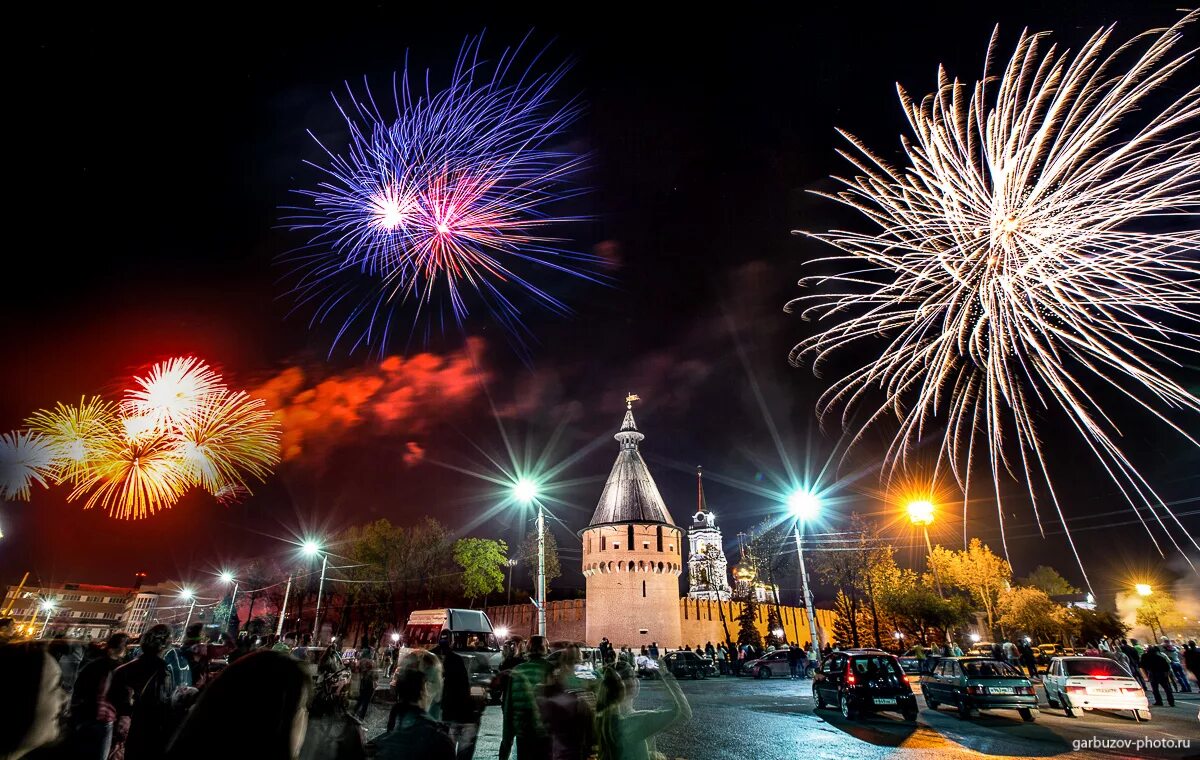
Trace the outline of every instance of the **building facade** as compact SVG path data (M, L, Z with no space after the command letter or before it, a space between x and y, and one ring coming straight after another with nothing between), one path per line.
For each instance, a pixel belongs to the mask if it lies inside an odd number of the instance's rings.
M582 566L587 594L585 640L598 643L602 638L633 646L656 642L665 646L681 639L681 629L678 611L679 577L683 570L683 531L675 525L638 448L645 436L638 431L632 411L632 395L620 429L614 437L621 447L589 525L582 532Z
M124 621L127 602L136 592L135 588L79 583L64 583L57 585L25 587L18 596L16 586L8 590L3 607L11 609L10 615L21 633L34 638L60 634L68 638L99 639L125 628Z

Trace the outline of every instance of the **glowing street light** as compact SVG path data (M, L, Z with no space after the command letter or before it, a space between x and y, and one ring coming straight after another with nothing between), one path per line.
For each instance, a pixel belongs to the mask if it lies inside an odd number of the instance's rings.
M980 634L976 633L971 633L969 636L970 641L974 644L977 644L981 639Z
M515 500L524 505L534 504L537 510L536 519L536 526L538 550L538 561L536 599L538 631L539 636L546 636L546 624L545 609L546 597L545 562L545 523L544 506L538 498L539 490L536 482L527 478L520 478L513 485L511 490L512 496Z
M219 578L222 583L228 584L232 583L233 587L230 599L230 604L229 619L227 620L226 631L230 630L230 623L236 614L236 597L239 587L239 582L230 570L226 570L220 573Z
M39 639L44 637L50 621L51 617L56 605L53 600L48 598L41 601L39 606L41 611L46 613L44 624L41 632L38 637ZM36 624L36 613L35 613L33 626ZM32 625L29 627L32 629Z
M931 500L923 499L918 499L907 502L906 509L910 522L922 529L928 551L927 558L927 563L934 577L938 595L944 599L940 577L936 566L928 558L932 558L932 546L929 535L929 527L934 519L935 507Z
M799 565L801 574L804 603L808 618L810 635L812 636L815 651L816 667L820 668L821 643L816 621L803 552L802 529L805 523L816 518L820 513L822 505L820 495L808 489L802 488L793 492L787 499L788 510L795 519L794 529Z
M322 566L314 614L313 643L319 643L319 629L320 623L321 601L323 594L323 587L326 575L328 557L328 553L324 551L320 543L313 539L306 539L300 548L305 556L311 558L322 555Z
M197 600L195 592L189 588L183 588L180 593L180 597L185 601L191 601L181 636L181 640L185 636L191 620Z
M1150 596L1152 593L1152 588L1149 584L1139 583L1135 585L1135 590L1138 595L1144 598Z

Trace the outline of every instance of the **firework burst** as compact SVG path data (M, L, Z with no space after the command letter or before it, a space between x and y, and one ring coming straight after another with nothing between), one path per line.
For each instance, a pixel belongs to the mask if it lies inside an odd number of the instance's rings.
M1197 545L1118 446L1121 433L1090 388L1112 388L1196 443L1171 414L1200 411L1200 399L1155 368L1172 362L1168 349L1196 352L1200 233L1187 225L1200 210L1200 87L1177 89L1164 109L1150 95L1192 60L1193 51L1177 52L1183 25L1196 19L1194 12L1169 29L1148 32L1110 52L1111 27L1097 31L1075 55L1045 44L1044 35L1024 33L999 77L991 75L998 44L993 34L982 80L969 87L939 71L937 91L919 102L898 91L913 136L902 141L908 164L896 169L845 132L852 149L842 153L860 173L831 198L866 215L880 228L872 234L838 230L812 236L840 249L840 255L820 259L851 262L844 274L805 277L801 285L841 287L792 301L808 317L835 322L793 349L793 361L810 358L818 365L833 352L865 340L887 337L879 358L836 381L821 400L820 415L841 407L846 425L872 392L882 391L884 397L856 433L890 415L900 424L887 456L892 473L918 442L940 431L939 463L945 462L966 492L976 460L984 460L997 494L1003 471L1025 480L1037 514L1039 482L1063 519L1039 434L1042 409L1059 409L1150 529L1156 524L1173 543L1178 534Z
M101 507L115 518L140 519L172 506L192 487L204 488L224 504L236 502L250 494L245 481L252 477L264 482L279 461L280 428L263 401L227 388L220 375L195 357L183 357L156 364L145 378L134 378L135 385L120 404L94 397L82 399L77 406L58 404L52 409L35 412L27 421L28 429L0 437L0 498L29 498L30 483L71 482L70 501L87 496L85 508Z
M122 405L127 435L138 436L166 431L172 427L187 426L209 396L222 390L223 384L220 376L205 363L194 357L176 358L154 365L146 378L135 378L136 388L128 391Z
M41 435L28 431L18 431L10 434L0 434L0 501L29 500L32 483L36 482L44 488L55 475L55 448L52 442Z
M86 473L91 464L116 443L123 432L117 404L94 397L81 399L78 405L56 404L52 410L39 410L25 422L30 431L40 436L52 446L55 466L55 481L77 483Z
M191 424L174 433L174 437L180 448L184 466L189 480L223 501L237 500L238 495L250 493L245 485L246 476L252 476L263 482L279 460L279 426L261 399L252 398L246 393L225 390L212 394L193 417Z
M475 306L481 306L517 338L523 330L518 295L559 313L569 311L564 303L528 279L538 269L596 280L597 256L568 251L549 230L575 218L554 215L550 207L579 192L573 183L586 158L556 146L582 111L576 100L557 102L552 94L567 70L563 66L541 75L531 69L513 77L521 48L505 52L492 68L479 61L481 37L466 41L445 89L413 91L407 70L392 85L391 100L396 116L386 115L368 89L361 99L348 87L349 107L339 103L351 140L344 155L326 148L325 179L314 189L297 191L311 205L290 210L289 225L310 235L308 245L286 257L293 265L297 303L314 309L313 322L341 321L333 345L344 339L383 350L397 314L410 307L414 331L423 312L436 320L448 316L459 326Z
M119 440L102 452L88 468L69 497L72 501L88 493L85 509L101 507L113 517L124 519L141 519L173 506L192 484L181 444L166 434L146 434L136 438Z

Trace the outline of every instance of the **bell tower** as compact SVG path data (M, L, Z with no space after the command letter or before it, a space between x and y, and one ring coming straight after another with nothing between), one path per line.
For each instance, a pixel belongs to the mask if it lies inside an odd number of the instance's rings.
M730 601L732 593L728 580L727 561L723 551L722 533L716 525L715 514L708 509L703 488L702 469L697 467L697 507L689 533L689 555L688 559L689 579L688 598Z

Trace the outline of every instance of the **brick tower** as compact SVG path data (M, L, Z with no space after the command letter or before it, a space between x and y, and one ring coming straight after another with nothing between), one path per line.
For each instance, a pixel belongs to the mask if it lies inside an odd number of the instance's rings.
M635 649L656 641L661 648L682 646L678 578L682 570L683 532L674 523L637 447L645 436L637 430L631 404L638 398L627 396L627 410L619 432L614 436L621 447L588 527L581 532L583 565L586 587L586 640L593 646L606 636L614 646L629 645Z

